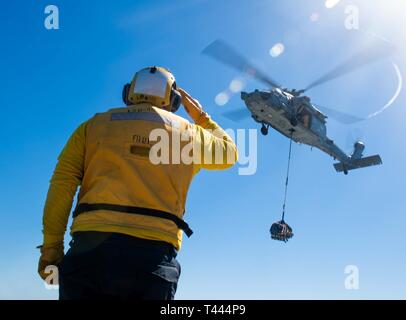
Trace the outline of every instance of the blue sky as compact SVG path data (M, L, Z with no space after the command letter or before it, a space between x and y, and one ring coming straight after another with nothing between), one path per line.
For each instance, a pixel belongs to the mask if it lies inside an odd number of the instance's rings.
M35 247L41 243L42 211L49 182L58 154L72 131L82 122L97 112L121 105L121 88L137 70L148 65L165 65L173 71L179 84L200 100L208 113L225 128L258 128L250 119L237 124L221 116L223 111L243 106L237 93L223 108L215 104L214 97L240 74L199 54L203 48L218 37L224 39L285 86L301 88L355 52L370 38L365 31L385 37L398 46L394 56L309 92L313 100L322 105L363 116L378 110L391 98L397 87L397 79L391 63L396 63L401 71L406 70L405 22L403 17L406 5L402 0L378 1L354 0L341 2L331 9L326 8L323 0L218 1L199 0L171 1L34 1L19 0L2 4L0 12L0 107L2 112L0 163L1 193L0 299L56 299L57 291L45 289L36 272L38 253ZM294 228L295 236L287 245L271 240L268 231L271 223L280 218L288 147L288 140L272 130L266 138L258 134L258 167L255 175L238 176L238 167L222 172L202 172L195 179L189 193L186 219L195 232L192 238L185 238L179 260L183 267L177 294L177 299L374 299L405 298L406 243L403 236L406 221L404 199L406 183L404 138L405 134L406 98L403 90L393 105L377 117L353 126L344 126L331 120L328 124L328 134L348 152L353 139L362 138L366 144L366 154L381 154L384 166L355 171L346 176L335 173L332 159L319 151L305 146L294 145L286 221ZM60 30L44 29L44 7L50 4L58 5L60 12ZM344 25L346 6L351 4L359 7L361 31L347 30ZM346 290L344 268L348 265L357 265L360 273L360 290ZM279 41L285 45L285 52L275 59L269 55L269 49ZM243 90L249 91L264 86L251 79ZM309 17L316 12L319 18L313 23Z

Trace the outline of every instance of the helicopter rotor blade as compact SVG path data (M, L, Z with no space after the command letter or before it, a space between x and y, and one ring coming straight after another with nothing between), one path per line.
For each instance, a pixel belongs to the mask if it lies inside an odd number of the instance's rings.
M251 76L264 83L271 87L275 87L280 88L280 86L277 82L270 78L265 75L255 67L244 57L235 50L224 41L218 39L213 42L206 47L202 52L202 54L205 54L217 60L226 65Z
M317 105L315 105L315 107L328 116L337 121L341 123L346 125L355 123L363 121L368 119L356 116L332 109Z
M382 39L379 39L379 42L375 42L372 44L364 48L354 55L342 63L337 66L329 72L324 75L313 82L304 89L305 92L315 87L345 75L354 71L360 68L373 63L383 58L390 56L395 50L394 45Z
M245 107L235 110L229 111L222 113L222 117L223 116L226 118L235 122L239 122L243 120L247 119L251 117L251 115L247 108Z

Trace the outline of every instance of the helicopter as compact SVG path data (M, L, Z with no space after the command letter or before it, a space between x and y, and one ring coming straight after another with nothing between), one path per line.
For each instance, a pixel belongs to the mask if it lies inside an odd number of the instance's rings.
M388 55L390 51L390 46L374 45L355 55L318 79L302 90L290 89L285 88L255 67L244 57L224 41L219 39L214 41L205 48L202 53L254 78L270 87L268 90L256 90L252 92L241 92L241 98L247 107L223 114L234 121L238 121L247 116L246 108L248 109L253 120L261 125L261 134L267 135L270 127L295 142L317 148L339 161L333 165L337 172L343 172L346 176L350 170L383 164L380 155L364 157L365 144L361 141L355 141L353 148L353 152L349 155L345 152L327 136L327 121L328 115L342 123L348 124L366 120L362 118L324 107L312 103L309 96L304 95L308 90L346 74L362 66L373 62Z

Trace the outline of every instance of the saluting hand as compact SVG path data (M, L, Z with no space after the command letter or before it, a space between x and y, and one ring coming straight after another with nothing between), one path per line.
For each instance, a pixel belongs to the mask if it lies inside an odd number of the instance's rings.
M202 116L205 115L205 118L209 116L203 111L203 108L197 99L195 99L188 93L183 89L181 88L176 89L179 91L182 97L182 103L186 111L189 115L195 122L196 123L200 122L202 120Z

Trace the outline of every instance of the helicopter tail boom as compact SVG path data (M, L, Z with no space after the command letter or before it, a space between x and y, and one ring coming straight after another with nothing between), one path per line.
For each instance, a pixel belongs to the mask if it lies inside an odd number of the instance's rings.
M334 167L337 172L343 172L346 174L351 170L368 167L371 166L381 165L382 163L381 157L378 155L373 155L375 156L371 156L357 159L352 158L351 157L349 162L347 163L342 163L342 162L334 164Z

